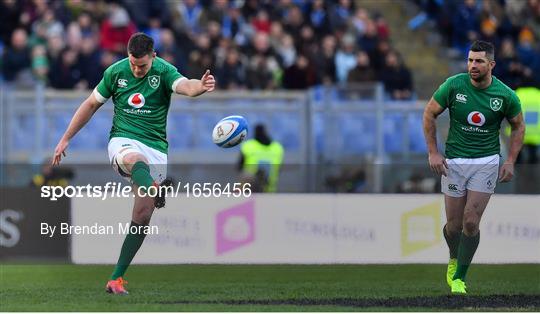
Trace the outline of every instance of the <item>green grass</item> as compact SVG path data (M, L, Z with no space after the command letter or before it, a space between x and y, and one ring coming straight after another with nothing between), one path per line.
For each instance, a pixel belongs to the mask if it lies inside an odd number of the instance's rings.
M379 299L417 297L441 297L456 301L460 299L450 296L445 280L445 265L135 265L130 268L127 275L129 296L114 296L104 292L104 287L113 266L65 265L0 265L0 311L261 311L408 311L439 311L445 309L435 302L431 305L412 308L402 305L395 307L356 307L342 300L354 301L371 298ZM540 264L528 265L472 265L468 274L469 299L477 296L488 299L493 295L537 295L540 299ZM510 304L505 307L491 308L488 301L488 310L540 310L539 305L521 304ZM479 303L478 307L466 307L462 310L486 310L485 306Z

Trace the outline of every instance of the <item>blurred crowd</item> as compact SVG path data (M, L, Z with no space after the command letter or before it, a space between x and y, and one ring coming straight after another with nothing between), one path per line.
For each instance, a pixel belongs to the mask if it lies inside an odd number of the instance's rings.
M462 57L466 52L471 41L477 39L493 42L496 48L496 58L497 64L493 73L513 89L526 85L533 85L540 86L540 0L462 0L456 1L434 0L413 0L423 9L424 13L436 26L443 36L447 45L455 49L458 53L458 57ZM421 21L417 17L414 21Z
M389 96L396 99L410 98L413 93L411 74L389 41L389 28L383 16L377 12L370 12L349 0L330 1L324 0L230 0L139 0L135 1L31 0L0 0L0 44L3 81L31 86L36 79L46 82L50 87L60 89L90 89L98 83L105 68L126 55L126 46L130 35L140 30L153 37L158 55L176 66L183 75L198 79L208 67L215 74L219 89L252 89L259 90L288 89L304 89L314 85L383 81Z

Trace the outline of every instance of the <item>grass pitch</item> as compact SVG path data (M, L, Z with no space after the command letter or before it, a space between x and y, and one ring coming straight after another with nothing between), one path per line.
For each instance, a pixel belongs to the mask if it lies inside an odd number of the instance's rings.
M0 267L0 311L243 311L445 311L449 310L468 311L540 311L540 264L494 265L474 265L470 268L467 282L469 294L464 297L450 295L445 279L446 265L135 265L130 268L125 279L129 281L127 288L131 295L117 296L105 293L104 288L113 266L67 265L2 265Z

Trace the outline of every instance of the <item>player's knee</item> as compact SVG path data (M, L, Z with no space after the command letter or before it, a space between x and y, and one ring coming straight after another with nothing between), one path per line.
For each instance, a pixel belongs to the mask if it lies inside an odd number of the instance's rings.
M133 221L141 225L148 225L151 219L152 213L153 212L145 211L140 211L142 212L134 213L133 217Z
M473 215L470 216L465 218L463 225L464 233L468 235L473 235L477 233L479 226L479 220Z
M134 209L133 216L133 220L138 223L141 224L147 224L149 223L154 210L154 206L152 205L146 204L148 205L139 206Z
M136 153L131 153L133 154L128 154L122 157L122 163L129 166L130 170L134 164L140 161L147 163L147 162L143 155Z
M458 220L459 219L455 219L447 222L446 229L447 233L451 235L459 233L461 233L462 229L462 221Z

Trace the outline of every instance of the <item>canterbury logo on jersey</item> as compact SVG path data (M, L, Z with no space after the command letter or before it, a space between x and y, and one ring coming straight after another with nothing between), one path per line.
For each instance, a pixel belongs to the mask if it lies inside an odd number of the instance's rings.
M463 94L456 94L456 101L464 103L468 102L467 101L467 95Z
M128 83L127 79L118 79L117 84L119 88L123 88L127 87L127 81Z
M485 124L486 120L485 116L480 112L477 111L473 111L468 115L467 120L470 125L478 126L482 126Z

